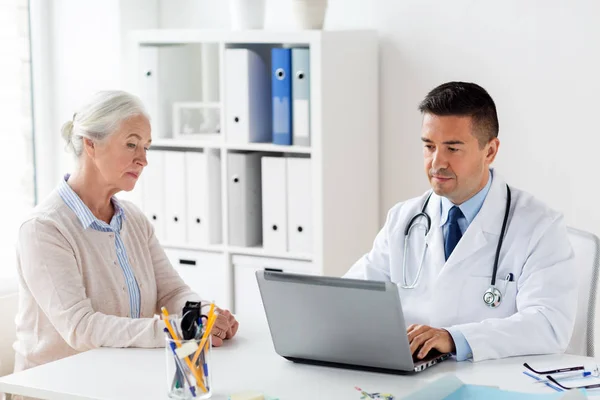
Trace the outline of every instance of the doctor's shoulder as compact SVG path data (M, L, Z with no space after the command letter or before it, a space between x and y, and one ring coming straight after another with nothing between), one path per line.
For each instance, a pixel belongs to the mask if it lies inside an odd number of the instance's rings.
M525 191L518 189L513 189L515 200L512 219L519 227L520 234L528 233L531 239L530 242L535 243L550 230L556 229L564 233L565 240L568 240L567 229L563 213L552 208L542 200Z

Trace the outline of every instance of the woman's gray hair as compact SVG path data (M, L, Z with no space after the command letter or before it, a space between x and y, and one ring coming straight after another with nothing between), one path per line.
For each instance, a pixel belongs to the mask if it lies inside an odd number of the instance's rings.
M151 120L142 102L138 97L123 91L102 91L96 93L73 115L73 119L64 123L61 129L62 136L66 143L67 150L72 151L77 158L82 154L83 148L83 138L87 138L96 142L101 142L115 132L122 122L134 116L141 115Z

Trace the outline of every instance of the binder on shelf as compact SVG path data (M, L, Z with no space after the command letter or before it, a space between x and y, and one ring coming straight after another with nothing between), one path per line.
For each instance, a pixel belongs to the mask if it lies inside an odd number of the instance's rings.
M158 74L159 57L158 48L153 46L141 46L139 49L139 66L137 78L139 85L139 97L144 104L151 118L151 127L153 134L156 138L164 138L168 136L164 123L164 110L160 107L159 90L159 72Z
M294 48L292 51L292 87L293 103L292 107L293 113L293 144L300 146L310 146L310 61L308 48Z
M261 166L260 153L228 153L228 207L229 217L228 221L229 245L250 247L261 245L262 239L261 184L260 185Z
M271 142L271 115L269 70L267 64L259 54L249 49L235 48L225 49L225 82L224 86L225 104L225 126L227 141L234 143Z
M165 151L165 186L164 190L166 213L166 229L165 240L170 243L186 243L186 193L185 186L186 182L185 157L185 153L181 151Z
M199 246L222 243L221 161L219 149L205 149L204 152L186 152L185 156L187 203L186 221L187 237L187 244L193 246Z
M166 221L165 206L165 155L163 151L155 150L151 150L147 152L147 160L148 164L145 168L140 178L143 200L143 209L144 213L154 226L155 235L160 242L164 242L166 229L165 225Z
M262 173L262 215L263 249L268 250L286 252L288 247L287 240L287 201L286 182L287 178L286 173L286 159L282 157L262 157L261 161Z
M311 159L307 158L287 158L287 178L288 220L288 248L290 252L308 253L312 253L313 247L312 201Z
M292 54L290 48L272 48L271 70L272 80L272 114L273 143L280 145L292 145L292 103L291 60Z

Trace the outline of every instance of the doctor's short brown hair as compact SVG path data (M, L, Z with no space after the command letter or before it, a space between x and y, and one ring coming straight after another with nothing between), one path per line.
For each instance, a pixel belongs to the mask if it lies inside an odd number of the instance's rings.
M418 109L423 113L428 113L440 116L468 116L472 118L473 133L478 140L481 148L494 138L498 137L499 125L495 103L487 91L477 84L464 82L447 82L435 88L428 93L425 98L419 105Z

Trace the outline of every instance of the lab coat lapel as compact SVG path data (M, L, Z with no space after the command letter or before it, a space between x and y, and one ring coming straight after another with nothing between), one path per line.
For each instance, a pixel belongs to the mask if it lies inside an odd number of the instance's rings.
M441 200L439 196L433 193L427 208L427 212L430 216L431 220L431 227L429 232L425 239L428 247L427 251L431 254L431 259L427 263L434 266L439 266L440 269L445 263L444 243L443 236L443 232L440 226L441 210L440 202Z
M494 241L500 233L505 209L506 197L506 185L503 179L494 172L492 184L481 209L463 235L447 262L446 267L459 264L474 254L486 245L491 238L485 233L490 233L494 235Z

